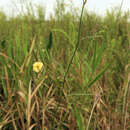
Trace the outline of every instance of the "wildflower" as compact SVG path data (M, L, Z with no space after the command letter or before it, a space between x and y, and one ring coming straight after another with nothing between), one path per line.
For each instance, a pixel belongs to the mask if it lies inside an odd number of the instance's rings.
M42 49L43 54L46 50L44 49Z
M43 66L43 63L41 62L35 62L33 65L33 71L37 72L37 73L41 71Z

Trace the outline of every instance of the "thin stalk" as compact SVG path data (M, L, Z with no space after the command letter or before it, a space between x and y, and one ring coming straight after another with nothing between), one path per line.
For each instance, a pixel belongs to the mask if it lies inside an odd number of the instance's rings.
M80 21L79 25L78 32L77 42L73 53L68 66L67 69L66 74L65 72L63 83L63 88L66 80L66 78L68 73L73 60L76 52L78 48L80 41L81 29L82 23L82 19L85 5L87 1L88 0L83 1L85 0L83 0L82 11L81 12Z
M79 25L78 32L77 42L73 53L68 66L67 68L67 72L66 70L63 81L63 89L64 87L64 86L66 79L68 73L71 65L74 57L79 45L80 41L81 28L82 24L82 18L85 5L87 1L88 0L83 0L82 11L81 12ZM61 93L60 92L60 97L62 97ZM59 103L57 106L58 109L59 105ZM63 98L60 98L60 102L61 100ZM60 123L61 125L61 120ZM63 118L62 120L64 120Z

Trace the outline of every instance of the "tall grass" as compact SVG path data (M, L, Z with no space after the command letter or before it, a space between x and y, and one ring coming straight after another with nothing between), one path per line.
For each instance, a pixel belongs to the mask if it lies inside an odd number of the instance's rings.
M130 59L130 31L129 12L122 12L119 8L115 8L110 11L107 11L105 17L99 16L93 12L84 11L84 15L80 17L80 11L71 6L71 11L65 11L66 6L64 2L57 0L57 7L55 7L55 15L46 20L45 17L45 9L41 6L37 6L37 9L33 9L33 5L27 6L27 14L20 14L15 17L11 17L8 19L4 12L0 11L0 128L3 130L11 129L18 130L30 130L49 129L64 130L68 129L72 130L101 129L103 130L108 129L116 130L129 129L129 115L130 111L129 107L130 91ZM37 61L43 62L43 70L38 73L33 71L33 64ZM79 27L80 22L82 22L82 26ZM81 32L77 30L81 28Z

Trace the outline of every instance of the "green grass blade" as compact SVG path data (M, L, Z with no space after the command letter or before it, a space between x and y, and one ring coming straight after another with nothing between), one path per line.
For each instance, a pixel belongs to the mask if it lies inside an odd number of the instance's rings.
M49 37L49 41L46 48L48 52L52 47L53 37L52 32L50 32Z
M77 123L79 130L84 130L83 125L82 119L83 119L81 114L79 112L75 104L74 106L74 112Z
M110 64L106 65L106 66L94 79L88 84L88 88L89 88L99 79L110 66L112 64Z

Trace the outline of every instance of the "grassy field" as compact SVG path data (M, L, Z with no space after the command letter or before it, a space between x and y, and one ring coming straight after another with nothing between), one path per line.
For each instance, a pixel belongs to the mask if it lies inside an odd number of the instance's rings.
M27 14L19 14L19 16L7 18L4 12L0 11L0 129L5 130L85 130L125 130L130 129L130 106L130 27L130 12L122 12L120 8L115 8L107 11L105 16L100 16L93 12L84 11L83 16L81 16L81 11L70 5L68 11L65 11L66 5L61 2L58 2L55 8L55 15L46 20L45 17L45 10L42 6L38 6L34 13L31 5L27 6ZM42 70L39 66L39 71L35 72L34 65L37 61L41 63Z

